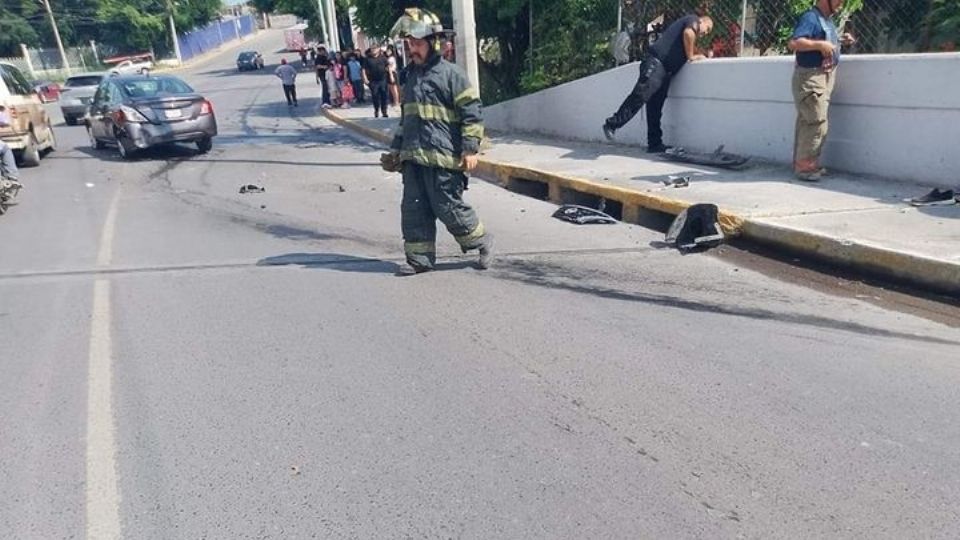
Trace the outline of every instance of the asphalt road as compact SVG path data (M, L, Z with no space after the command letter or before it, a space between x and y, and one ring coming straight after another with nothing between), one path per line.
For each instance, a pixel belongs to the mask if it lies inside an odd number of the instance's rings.
M213 101L222 130L210 154L201 156L188 147L155 151L127 164L112 150L92 151L81 127L58 127L60 149L23 175L27 187L0 225L0 539L108 538L150 539L345 538L957 538L960 519L960 332L954 327L743 268L727 257L681 255L651 246L661 235L630 225L579 227L553 220L554 206L475 181L467 195L496 237L500 257L494 269L479 272L443 232L444 270L406 279L393 275L403 258L399 228L399 178L378 169L379 149L317 115L318 89L309 73L302 76L300 108L288 110L273 71L237 74L231 50L180 74ZM265 33L252 46L275 51L280 34ZM263 194L240 195L237 188L246 182L266 186Z

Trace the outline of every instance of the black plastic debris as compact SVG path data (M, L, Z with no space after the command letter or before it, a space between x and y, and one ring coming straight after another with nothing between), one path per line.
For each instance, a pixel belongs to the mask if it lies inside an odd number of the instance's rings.
M713 204L694 204L683 211L676 217L665 236L665 240L668 245L674 246L683 253L706 250L721 245L724 240L724 234L719 223L719 208Z
M750 161L750 157L726 152L724 150L724 145L720 145L713 153L701 153L688 150L681 147L671 148L666 151L662 154L666 159L671 161L724 168L738 168L744 166Z
M240 187L239 194L255 193L263 193L266 191L264 187L253 184L248 184Z
M562 220L581 225L588 224L616 224L617 220L609 215L599 210L583 206L568 204L560 207L553 215L553 217Z

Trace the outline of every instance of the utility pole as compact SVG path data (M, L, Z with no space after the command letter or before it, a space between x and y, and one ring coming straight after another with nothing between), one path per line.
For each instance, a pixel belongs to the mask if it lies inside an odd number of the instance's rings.
M456 33L456 52L457 64L464 69L471 84L479 94L480 88L477 54L478 50L475 29L476 31L474 4L473 0L453 0L453 6L454 29Z
M332 45L332 51L339 51L340 47L339 30L337 22L335 0L328 0L328 15Z
M54 34L55 40L62 60L63 66L68 76L71 75L71 69L65 51L58 28L49 0L40 0L44 7L49 17Z
M326 8L322 0L317 0L318 5L318 9L320 20L321 29L324 36L322 42L328 47L330 46L330 42L331 38L329 35L329 28L327 23Z
M169 24L170 31L175 55L178 65L182 65L182 54L180 48L175 24L174 15L173 4L172 0L167 0L167 4Z

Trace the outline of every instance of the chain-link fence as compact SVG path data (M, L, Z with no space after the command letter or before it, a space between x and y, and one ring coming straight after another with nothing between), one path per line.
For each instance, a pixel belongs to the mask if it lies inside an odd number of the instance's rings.
M698 44L709 57L759 56L788 54L786 44L800 15L815 4L814 0L514 0L477 0L483 94L494 102L533 92L600 72L620 64L641 58L646 48L670 23L687 14L709 14L714 20L714 30ZM845 0L843 10L835 18L842 30L851 33L858 41L853 47L845 48L845 53L902 53L956 50L960 40L960 0Z
M786 44L799 15L815 3L810 0L621 0L627 25L650 32L686 13L708 14L715 20L714 32L701 41L701 46L713 57L775 55L787 53ZM955 49L960 39L944 20L952 6L954 17L960 17L960 0L847 0L841 11L835 18L842 32L849 32L856 37L858 43L845 51L849 53L906 53Z

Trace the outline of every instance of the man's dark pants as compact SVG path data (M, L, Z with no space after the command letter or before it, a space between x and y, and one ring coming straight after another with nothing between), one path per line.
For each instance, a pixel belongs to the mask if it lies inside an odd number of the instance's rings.
M377 114L387 115L387 83L385 79L380 81L370 81L370 87L372 100L375 112Z
M289 105L297 104L297 100L296 85L283 85L284 92L286 100Z
M640 74L636 85L615 114L606 120L606 125L615 130L622 127L631 120L645 104L647 108L648 140L648 146L658 146L663 144L661 123L663 106L667 97L672 76L665 69L660 60L652 56L647 56L640 66Z

